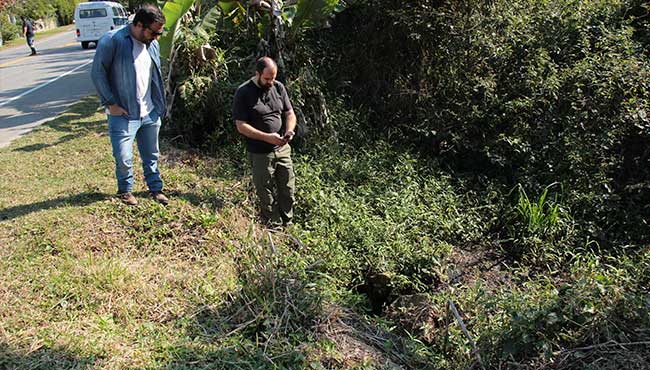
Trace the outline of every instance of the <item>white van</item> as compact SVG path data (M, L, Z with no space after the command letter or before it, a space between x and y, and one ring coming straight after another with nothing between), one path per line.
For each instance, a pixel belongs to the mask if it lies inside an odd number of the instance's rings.
M94 1L90 2L79 3L75 10L76 38L81 44L82 48L87 49L90 43L96 43L103 35L111 30L122 28L128 23L128 14L122 5L116 2L110 1Z

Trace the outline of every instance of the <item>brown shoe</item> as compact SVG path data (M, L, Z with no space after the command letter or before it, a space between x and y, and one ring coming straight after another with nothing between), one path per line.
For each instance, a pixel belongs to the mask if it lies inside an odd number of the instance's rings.
M134 195L130 192L127 192L123 193L118 193L118 196L122 202L128 205L134 206L138 204L138 202Z
M162 204L163 205L168 205L169 203L169 199L161 192L150 192L150 194L154 199L156 201Z

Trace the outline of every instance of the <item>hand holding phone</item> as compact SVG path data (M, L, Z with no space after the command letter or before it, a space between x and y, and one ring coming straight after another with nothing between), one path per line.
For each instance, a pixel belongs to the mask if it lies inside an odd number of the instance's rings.
M283 139L287 142L291 141L291 139L295 136L295 132L291 130L288 130L283 137Z

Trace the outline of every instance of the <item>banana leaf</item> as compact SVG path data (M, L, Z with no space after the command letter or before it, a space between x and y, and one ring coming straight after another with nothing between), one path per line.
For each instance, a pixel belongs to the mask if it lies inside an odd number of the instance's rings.
M295 7L295 13L292 19L289 20L293 32L299 32L303 26L307 26L307 27L320 25L328 19L337 7L339 0L298 0L298 1Z
M220 6L224 13L225 14L229 14L233 11L238 8L239 5L237 0L222 0L218 1L218 3L219 7Z
M198 34L207 37L210 33L215 31L220 20L222 11L219 6L215 6L205 15L199 24L195 26L194 31Z
M190 8L193 4L195 0L171 0L166 1L162 9L166 19L164 35L160 38L161 58L165 60L168 60L171 49L178 27L179 22L181 18Z

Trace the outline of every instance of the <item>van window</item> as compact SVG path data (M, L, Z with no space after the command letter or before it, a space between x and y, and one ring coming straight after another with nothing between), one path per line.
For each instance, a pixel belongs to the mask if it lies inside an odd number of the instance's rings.
M120 16L122 14L119 14L118 8L112 8L113 12L113 15L116 17Z
M106 9L101 8L103 9L83 9L79 11L79 16L81 19L88 18L93 18L106 17L107 15Z

